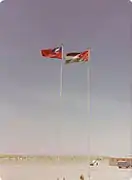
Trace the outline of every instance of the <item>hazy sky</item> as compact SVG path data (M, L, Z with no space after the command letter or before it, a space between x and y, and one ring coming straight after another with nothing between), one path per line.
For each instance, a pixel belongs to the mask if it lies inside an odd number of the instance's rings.
M0 153L33 153L54 154L58 153L65 154L88 154L89 152L93 154L116 155L127 155L132 153L132 137L131 133L132 117L132 109L130 97L130 86L132 82L132 30L131 26L132 22L132 5L126 0L84 0L80 1L70 0L65 1L59 0L16 0L6 0L0 6ZM91 112L90 117L87 111L87 65L75 64L64 66L63 96L60 100L59 93L60 60L46 60L40 56L40 48L46 48L53 47L63 42L65 51L79 51L91 46L93 50L91 56L91 61L89 64L91 71L91 93L90 106ZM89 128L91 128L90 135L91 139L90 152L88 148L88 142Z

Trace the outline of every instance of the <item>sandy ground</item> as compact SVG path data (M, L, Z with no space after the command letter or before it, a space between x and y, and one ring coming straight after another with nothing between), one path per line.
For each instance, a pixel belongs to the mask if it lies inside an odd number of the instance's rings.
M68 180L79 180L80 173L81 174L83 174L87 180L88 180L88 167L86 163L76 163L70 164L66 163L61 164L61 166L56 164L49 164L47 165L43 163L8 163L10 164L6 163L5 164L1 164L0 171L0 175L1 173L2 180L57 180L57 177L64 177ZM96 180L126 180L130 179L132 172L132 170L124 169L119 170L117 167L109 167L107 162L101 162L99 166L97 167L92 167L91 170L91 179Z

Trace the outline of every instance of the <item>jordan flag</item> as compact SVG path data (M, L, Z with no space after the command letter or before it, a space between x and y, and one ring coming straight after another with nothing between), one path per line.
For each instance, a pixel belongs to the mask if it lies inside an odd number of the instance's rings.
M90 58L90 50L86 50L88 51L79 52L75 52L67 53L64 58L65 58L65 64L73 63L78 62L88 62Z

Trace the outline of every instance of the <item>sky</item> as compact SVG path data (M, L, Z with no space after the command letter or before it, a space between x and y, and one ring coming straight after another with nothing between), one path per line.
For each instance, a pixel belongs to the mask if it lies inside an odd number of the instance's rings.
M92 154L116 156L126 156L132 154L132 75L132 4L126 0L116 0L112 1L104 0L84 0L80 1L70 0L65 1L57 0L50 0L46 1L40 0L5 0L0 6L0 110L0 153L39 154L78 154ZM89 47L92 48L90 63L86 64L72 64L63 67L63 95L60 99L59 93L60 79L60 60L51 60L41 57L40 50L44 48L53 48L62 43L64 44L64 52L78 51L82 51ZM87 74L89 66L90 76L89 82Z

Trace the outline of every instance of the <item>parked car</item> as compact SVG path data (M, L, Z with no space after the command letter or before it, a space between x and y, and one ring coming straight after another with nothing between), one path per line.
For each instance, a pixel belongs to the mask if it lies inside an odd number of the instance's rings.
M131 166L130 162L126 161L118 161L117 164L118 168L130 168Z
M93 160L90 164L90 166L96 166L94 165L98 166L99 164L98 160Z

